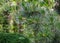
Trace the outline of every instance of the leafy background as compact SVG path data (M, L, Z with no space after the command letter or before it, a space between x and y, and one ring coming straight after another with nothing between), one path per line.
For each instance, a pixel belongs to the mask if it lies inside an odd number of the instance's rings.
M27 36L30 41L30 43L53 43L55 39L56 42L60 42L59 39L60 41L60 34L59 36L60 30L60 17L59 16L53 8L55 5L55 0L0 0L0 32L10 33L13 34L11 33L16 33L17 34L18 33L24 35L26 38Z

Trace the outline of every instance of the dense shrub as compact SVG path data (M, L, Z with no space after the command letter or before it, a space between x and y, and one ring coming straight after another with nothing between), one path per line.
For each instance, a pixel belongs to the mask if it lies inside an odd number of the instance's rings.
M59 2L60 3L58 0L56 1L58 1L56 5L56 7L55 5L55 1L53 0L22 0L24 1L20 0L0 0L0 32L7 32L5 33L1 33L0 36L0 43L29 43L29 40L23 36L18 34L9 34L12 33L19 33L24 35L28 37L29 38L31 43L60 43L59 39L60 41L60 34L59 36L60 31L60 17L59 19L60 15L59 17L56 13L56 11L59 13L60 13L59 11L60 9L59 5L60 6ZM55 6L56 8L56 10L55 12L53 8ZM59 22L59 23L57 22L58 20Z
M29 43L29 42L28 38L25 37L19 34L15 34L5 33L0 33L0 43Z

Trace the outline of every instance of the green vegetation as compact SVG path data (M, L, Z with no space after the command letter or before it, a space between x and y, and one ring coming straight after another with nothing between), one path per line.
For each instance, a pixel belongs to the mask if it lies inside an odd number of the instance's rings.
M28 42L33 43L60 43L59 39L60 41L60 34L59 36L60 30L60 17L55 10L58 8L55 9L54 7L57 7L57 5L55 5L55 0L0 0L0 33L1 31L0 37L1 41L0 39L1 42L0 43L30 43ZM23 37L20 41L19 37ZM24 36L19 36L22 35Z
M25 37L22 35L16 34L4 33L0 33L0 43L29 43L29 39Z

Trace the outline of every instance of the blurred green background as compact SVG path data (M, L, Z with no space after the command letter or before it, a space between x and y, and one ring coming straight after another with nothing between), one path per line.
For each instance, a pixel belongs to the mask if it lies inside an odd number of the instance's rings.
M0 43L60 43L60 14L59 16L60 8L60 1L58 0L0 0ZM19 39L21 36L21 40Z

